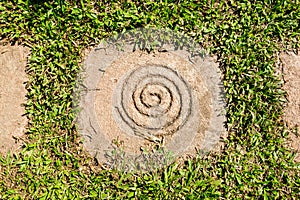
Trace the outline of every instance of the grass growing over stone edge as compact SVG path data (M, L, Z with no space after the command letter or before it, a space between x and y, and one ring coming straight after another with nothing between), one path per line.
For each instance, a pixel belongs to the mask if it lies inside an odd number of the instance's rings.
M285 92L281 90L282 82L273 74L278 60L278 52L287 49L299 49L300 21L300 1L204 1L197 3L186 1L178 3L170 1L158 2L146 1L142 3L121 1L105 2L81 1L54 1L42 2L29 0L16 3L0 1L0 38L10 43L18 43L31 47L31 54L28 61L27 71L30 80L27 84L28 96L26 111L29 121L27 144L21 153L0 158L0 199L50 199L111 198L115 199L130 198L181 199L210 198L296 198L300 198L300 165L293 163L294 156L284 143L288 133L281 118ZM229 137L225 140L226 145L223 152L188 162L180 166L176 164L157 172L145 174L126 174L102 169L82 151L81 142L73 122L75 116L72 110L72 93L84 49L96 44L103 38L122 31L144 26L164 27L183 32L192 37L214 55L218 56L227 95L227 110Z

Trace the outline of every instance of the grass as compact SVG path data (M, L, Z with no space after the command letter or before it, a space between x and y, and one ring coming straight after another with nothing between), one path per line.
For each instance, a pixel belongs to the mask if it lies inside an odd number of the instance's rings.
M300 2L296 0L242 1L230 0L208 1L152 1L148 0L142 3L133 1L46 1L20 0L15 2L7 1L0 1L0 39L30 47L31 51L27 67L27 73L30 79L27 84L28 98L26 113L29 119L27 142L21 153L0 157L0 199L97 199L101 198L112 199L213 199L217 198L230 199L300 199L300 165L293 162L294 154L284 143L289 134L282 120L282 110L285 99L285 92L281 90L282 82L274 74L279 52L289 49L299 49L300 21ZM103 38L123 31L145 26L163 27L182 32L192 37L212 54L217 56L222 70L227 102L227 117L228 137L225 141L225 148L221 153L209 155L203 158L190 161L182 165L175 164L155 172L140 174L124 173L102 169L82 149L81 142L74 123L75 115L72 110L72 92L75 84L76 76L80 69L84 50L90 46L96 45Z

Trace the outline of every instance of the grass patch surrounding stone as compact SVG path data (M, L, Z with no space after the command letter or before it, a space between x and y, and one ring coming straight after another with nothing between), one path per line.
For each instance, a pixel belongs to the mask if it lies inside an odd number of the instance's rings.
M174 2L170 1L158 2L147 1L143 3L122 1L105 2L81 1L48 1L44 2L27 0L16 3L1 1L0 6L0 39L5 39L11 43L19 43L32 48L26 71L29 75L26 114L29 119L28 142L21 153L0 158L0 199L48 199L111 198L115 199L132 198L180 199L215 198L273 198L299 199L300 195L300 164L293 162L295 155L285 144L288 132L282 119L283 105L285 101L285 92L281 89L283 83L274 73L279 52L289 49L299 49L300 21L300 1L203 1L197 4L192 1ZM72 93L83 58L83 52L91 45L95 45L103 38L122 31L145 26L166 27L176 31L181 31L192 37L214 55L217 55L222 70L227 102L227 125L229 133L222 152L181 164L175 164L159 171L143 174L127 174L103 169L82 150L81 142L74 123L75 116L72 110Z

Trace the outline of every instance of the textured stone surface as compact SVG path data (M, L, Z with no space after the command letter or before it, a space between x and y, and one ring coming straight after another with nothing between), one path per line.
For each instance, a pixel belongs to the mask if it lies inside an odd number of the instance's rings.
M284 112L284 118L288 125L288 126L292 128L300 126L300 70L300 55L296 55L295 53L291 52L281 53L280 57L282 66L282 72L283 78L285 83L283 88L287 93L287 99L288 101L285 107ZM292 148L296 150L297 154L296 161L300 162L300 153L299 155L300 147L300 137L291 132L290 136Z
M79 102L80 111L78 117L79 131L85 140L84 144L87 150L101 162L108 166L125 170L139 169L148 170L150 165L157 167L167 164L177 157L192 155L196 155L197 151L206 152L216 146L224 129L223 125L225 118L222 85L216 63L209 57L193 56L189 51L176 49L175 45L169 44L161 51L155 50L150 53L145 51L135 50L135 45L125 43L120 51L117 45L102 43L90 53L85 62L83 72L79 75L80 84L79 89L80 93ZM157 145L161 147L159 151L153 152Z
M25 69L27 58L29 51L28 49L20 46L0 46L0 154L4 155L9 151L13 152L17 150L20 146L20 141L16 140L24 134L27 123L27 119L24 115L24 107L23 105L26 101L25 95L26 95L25 83L27 80Z

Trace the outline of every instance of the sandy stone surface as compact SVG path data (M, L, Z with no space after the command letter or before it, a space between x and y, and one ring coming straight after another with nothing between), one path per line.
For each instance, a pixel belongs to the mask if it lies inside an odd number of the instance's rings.
M25 71L26 61L27 63L27 57L29 53L29 49L19 46L5 46L1 45L0 48L0 154L4 155L9 151L13 152L18 150L21 145L21 140L18 139L24 134L27 123L27 119L24 115L24 107L23 105L26 101L26 94L25 83L27 79Z
M174 157L182 159L196 156L199 153L205 153L219 148L218 144L225 131L224 125L225 121L225 106L223 86L217 64L210 56L193 55L187 50L177 48L172 44L164 46L162 51L156 50L150 53L145 51L135 50L134 44L125 43L120 49L115 43L109 44L103 43L91 51L84 63L83 72L79 74L78 81L79 102L78 129L84 140L84 146L100 163L110 167L128 171L134 168L139 170L148 169L154 164L157 168L168 163L169 153ZM156 151L158 147L163 147L162 151Z
M211 114L211 95L199 74L188 63L171 53L150 54L143 52L135 52L120 58L109 67L101 78L95 98L95 108L99 124L101 130L107 133L108 140L111 141L117 138L121 141L124 141L124 150L127 152L137 153L147 140L146 134L154 141L156 137L158 141L163 138L165 143L169 144L169 148L173 153L183 151L190 146L195 136L199 137L194 147L200 147L204 133L208 126L208 122ZM171 141L177 136L177 142L173 144ZM179 78L177 72L181 74L184 80Z
M284 118L287 123L288 127L293 128L298 127L298 133L299 135L300 119L300 54L296 55L294 52L290 52L280 54L280 59L282 64L282 68L284 83L284 89L287 93L287 99L288 101L284 111ZM290 133L290 140L292 148L298 152L295 160L300 161L300 154L299 156L300 148L300 137L293 133Z

